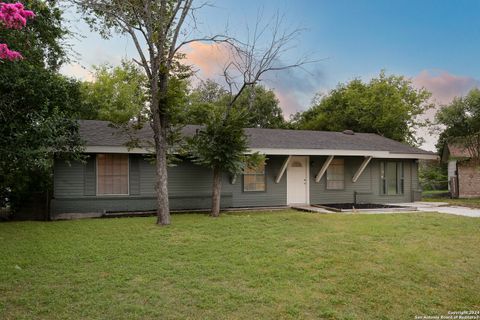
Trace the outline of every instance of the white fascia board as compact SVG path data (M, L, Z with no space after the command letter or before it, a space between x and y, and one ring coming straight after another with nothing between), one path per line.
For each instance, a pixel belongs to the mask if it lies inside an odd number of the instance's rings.
M370 156L374 158L406 159L438 160L438 155L422 154L391 153L387 151L352 150L313 149L291 149L269 148L251 148L248 153L252 153L256 152L267 155L308 155L312 156L316 155L323 156ZM130 148L123 146L86 146L84 152L89 153L119 153L142 154L153 154L155 150L148 148Z
M257 152L261 154L270 155L305 155L334 156L370 156L375 158L408 159L425 159L432 160L439 159L437 155L424 154L392 153L388 151L355 150L344 150L322 149L291 149L269 148L253 148L249 150L249 153Z
M427 154L406 154L394 153L390 153L390 158L395 158L410 159L429 160L439 160L439 156L434 154L435 155Z
M153 150L150 150L146 148L130 148L123 146L86 146L84 152L89 153L119 153L140 154L150 154L154 153Z

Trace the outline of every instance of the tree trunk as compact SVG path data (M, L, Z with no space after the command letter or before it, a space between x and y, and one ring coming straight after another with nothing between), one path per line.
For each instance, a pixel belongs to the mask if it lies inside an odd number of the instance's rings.
M152 104L152 127L154 134L154 139L156 155L156 166L155 187L157 198L157 225L170 225L170 217L168 193L167 155L168 146L167 139L167 122L164 114L162 114L164 99L167 89L167 80L164 76L160 78L158 83L155 78L152 82L152 96L151 100Z
M213 174L212 200L212 205L211 216L214 217L219 217L220 213L221 190L222 180L222 173L219 167L214 167Z
M156 145L156 182L155 187L157 195L157 224L162 225L169 225L170 223L169 198L168 200L168 184L167 161L167 148L166 137L161 134L161 139Z

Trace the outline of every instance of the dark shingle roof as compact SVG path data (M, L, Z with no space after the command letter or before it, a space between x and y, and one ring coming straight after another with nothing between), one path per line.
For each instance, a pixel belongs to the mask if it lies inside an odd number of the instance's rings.
M371 133L357 133L350 135L339 132L277 129L249 128L245 131L249 139L249 148L297 149L315 149L348 150L387 151L393 153L422 154L427 154L434 155L434 153L417 148ZM111 127L107 121L87 120L82 120L80 123L80 133L87 146L123 146L130 140L129 136L120 130ZM136 137L142 140L147 141L153 139L153 132L147 124L145 127L136 133ZM184 127L182 131L185 136L192 136L200 126L189 125Z

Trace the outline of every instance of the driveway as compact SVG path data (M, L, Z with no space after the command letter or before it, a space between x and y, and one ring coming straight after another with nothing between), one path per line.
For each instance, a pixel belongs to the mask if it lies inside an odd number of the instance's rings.
M418 211L433 212L437 212L449 214L465 216L472 217L480 217L480 209L474 209L466 207L449 205L448 203L444 202L415 202L411 203L399 203L394 205L409 207L416 207Z

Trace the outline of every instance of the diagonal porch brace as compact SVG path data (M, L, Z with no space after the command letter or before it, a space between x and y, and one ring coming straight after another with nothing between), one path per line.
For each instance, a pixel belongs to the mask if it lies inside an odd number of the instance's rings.
M275 183L279 183L290 161L292 156L288 156L285 160L275 180Z
M321 179L325 173L328 168L334 157L333 155L332 155L328 157L319 171L315 177L315 182L318 183Z
M358 169L354 176L353 175L352 182L354 183L356 182L363 172L373 157L371 156L366 156L364 159L363 163L361 165Z

